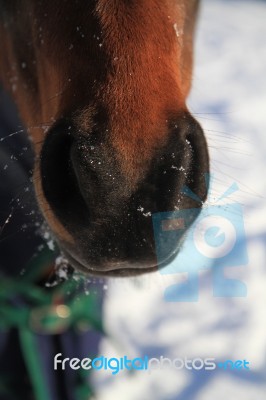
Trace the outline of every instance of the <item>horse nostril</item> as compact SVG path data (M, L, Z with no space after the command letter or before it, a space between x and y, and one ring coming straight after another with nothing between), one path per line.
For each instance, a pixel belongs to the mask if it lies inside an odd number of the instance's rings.
M66 216L71 214L71 218L83 220L84 217L88 218L88 208L81 195L79 187L73 168L70 155L74 139L71 133L69 124L62 122L53 127L47 136L44 142L40 157L40 168L43 191L45 197L51 208L57 217L63 222Z
M209 172L209 156L208 151L207 144L203 130L198 122L188 113L187 122L187 127L186 142L191 150L191 160L190 164L189 174L187 178L187 184L192 192L196 193L199 199L201 199L203 204L207 196L208 187L206 187L206 176Z
M168 141L162 147L158 148L153 158L150 162L150 166L145 178L141 183L137 191L133 196L135 204L140 204L145 213L151 213L173 211L181 208L200 207L202 204L197 204L188 198L184 199L184 186L188 186L203 202L206 198L207 192L205 177L209 170L209 160L207 147L203 132L200 126L188 112L182 117L177 118L169 127Z
M206 140L202 129L200 125L192 116L189 112L186 112L181 119L180 117L171 132L171 138L168 147L170 147L178 157L178 161L170 162L172 173L172 181L176 175L176 184L172 183L172 184L180 193L184 188L185 185L201 199L201 203L197 207L201 205L206 198L207 194L206 179L206 175L209 171L209 159ZM185 204L183 201L183 206L186 208L191 205L191 199L186 199ZM181 138L181 145L178 138ZM179 197L176 192L176 197Z

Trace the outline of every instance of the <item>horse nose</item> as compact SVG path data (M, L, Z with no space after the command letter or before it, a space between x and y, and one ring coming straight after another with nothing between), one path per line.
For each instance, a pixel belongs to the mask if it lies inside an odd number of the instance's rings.
M82 260L82 264L87 266L94 265L94 270L104 271L123 269L126 263L130 269L156 265L156 254L152 218L152 214L191 208L200 208L206 197L207 190L204 177L209 167L207 147L203 132L200 126L188 112L170 121L163 144L154 147L151 158L147 161L145 169L138 171L138 184L132 189L125 173L116 159L116 154L109 140L98 134L81 134L68 123L64 121L56 124L47 135L41 152L40 167L43 192L50 207L58 220L67 230L73 238L75 245L70 251L73 259ZM185 184L202 200L199 204L181 194ZM179 243L172 243L168 246L169 254L165 254L165 259L169 260L179 247Z

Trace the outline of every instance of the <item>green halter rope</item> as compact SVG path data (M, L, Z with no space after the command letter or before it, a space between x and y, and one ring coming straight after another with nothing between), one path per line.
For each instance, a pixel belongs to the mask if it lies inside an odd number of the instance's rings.
M4 331L14 327L18 330L22 352L33 389L36 400L49 400L49 396L46 383L42 371L35 335L37 333L52 335L64 332L68 328L81 325L86 326L104 333L96 295L81 293L80 286L81 281L72 279L67 280L52 288L39 287L36 283L37 279L54 263L55 253L46 248L32 259L25 272L25 274L15 279L1 278L0 289L0 330ZM83 384L77 388L76 398L80 400L91 398L92 390L86 381L86 377L82 377ZM14 306L14 297L19 297L23 299L23 304L20 306ZM0 394L4 387L0 383ZM72 296L75 292L78 296Z

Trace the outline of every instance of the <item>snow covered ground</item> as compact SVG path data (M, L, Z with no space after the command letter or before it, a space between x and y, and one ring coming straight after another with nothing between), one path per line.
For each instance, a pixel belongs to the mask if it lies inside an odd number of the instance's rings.
M223 203L234 201L243 204L246 241L242 240L239 252L247 245L248 264L233 268L229 273L231 277L237 277L247 285L247 298L213 298L211 281L212 268L201 274L199 302L166 302L163 297L165 287L185 278L179 274L162 275L158 273L144 278L109 280L105 304L105 320L110 337L102 342L101 353L106 356L122 356L135 357L140 356L182 358L214 357L220 360L233 359L247 359L250 363L250 371L225 370L219 369L212 371L191 371L185 370L146 372L120 373L115 376L108 373L96 372L94 378L99 394L99 400L214 400L232 399L253 400L264 400L266 391L266 204L266 181L265 177L266 153L266 2L254 0L203 0L196 44L196 55L193 88L189 102L192 111L204 127L210 147L212 171L214 178L212 193L207 205L211 206L226 189L236 182L240 189Z

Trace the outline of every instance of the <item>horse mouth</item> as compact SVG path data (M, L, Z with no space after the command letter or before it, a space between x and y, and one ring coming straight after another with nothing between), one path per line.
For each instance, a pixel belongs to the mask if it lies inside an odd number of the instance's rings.
M68 261L71 267L84 275L103 277L131 277L145 274L159 271L175 260L182 247L184 236L182 235L176 243L166 255L165 254L163 259L161 256L159 260L155 251L143 259L138 259L140 260L130 258L118 259L105 258L91 259L87 257L83 257L69 246L67 243L62 242L58 243L62 253Z
M71 265L76 271L80 272L85 275L100 277L131 277L144 274L158 271L158 264L153 265L153 264L146 266L132 267L130 263L124 262L114 262L106 263L104 267L102 266L91 266L91 263L86 264L72 254L66 249L62 249L62 252L65 256Z

